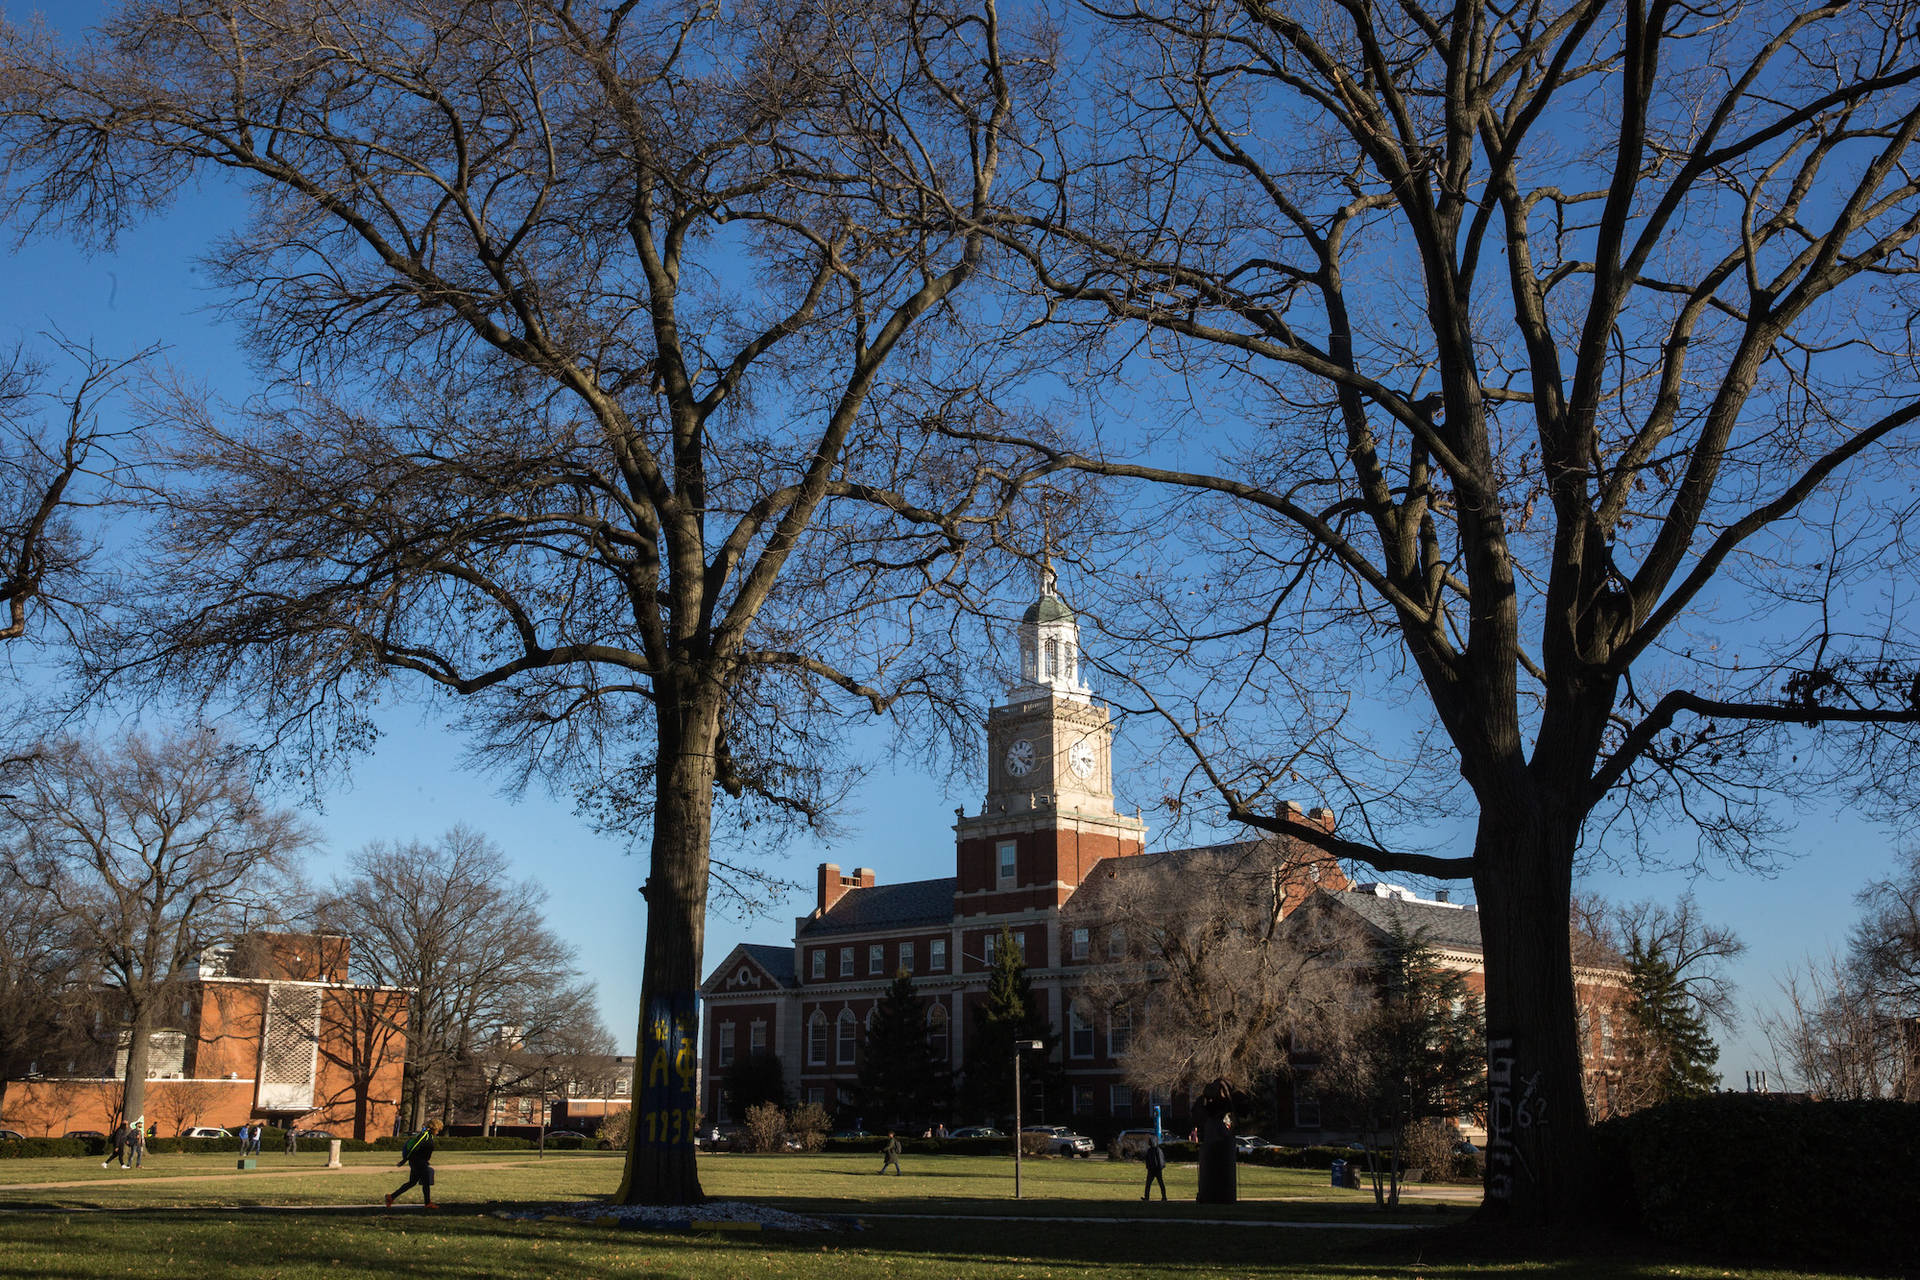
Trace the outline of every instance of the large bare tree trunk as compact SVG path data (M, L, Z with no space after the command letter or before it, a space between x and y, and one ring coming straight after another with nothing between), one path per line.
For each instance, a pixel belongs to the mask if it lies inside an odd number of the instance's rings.
M1586 1180L1591 1145L1577 1038L1567 914L1577 822L1512 813L1482 818L1477 842L1475 882L1486 966L1486 1012L1488 1043L1488 1128L1484 1215L1521 1227L1561 1224L1587 1216L1591 1203Z
M153 1022L153 1010L151 1001L142 1001L135 1004L124 1077L122 1108L123 1119L130 1124L145 1115L145 1087L149 1071L151 1033Z
M647 931L633 1087L634 1109L625 1172L616 1200L629 1204L696 1204L704 1199L696 1166L694 1138L699 1119L696 995L703 952L709 841L711 833L715 750L719 737L720 708L717 694L703 694L676 707L664 699L659 719L658 780L649 879L643 890L647 900Z

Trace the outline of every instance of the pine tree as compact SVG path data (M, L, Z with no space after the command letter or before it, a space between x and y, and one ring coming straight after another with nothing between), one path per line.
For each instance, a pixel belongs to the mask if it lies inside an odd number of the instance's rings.
M722 1077L722 1092L728 1116L736 1121L743 1120L749 1109L757 1105L770 1104L784 1109L789 1101L782 1062L777 1055L767 1052L748 1054L738 1058L725 1071Z
M1004 926L999 934L984 1003L976 1008L966 1048L966 1064L961 1095L969 1122L1012 1115L1012 1062L1015 1042L1039 1039L1045 1049L1025 1053L1022 1063L1024 1105L1036 1120L1046 1113L1048 1101L1058 1101L1062 1090L1062 1074L1052 1057L1059 1038L1033 995L1019 943Z
M934 1055L928 1042L925 1004L916 996L911 978L902 970L876 1009L869 1026L858 1081L859 1110L866 1123L896 1130L916 1131L948 1115L951 1103L951 1079L947 1066Z
M1676 1099L1704 1096L1716 1089L1718 1049L1707 1031L1706 1016L1687 991L1674 964L1661 949L1634 943L1629 949L1629 986L1635 998L1628 1011L1623 1084L1628 1109Z

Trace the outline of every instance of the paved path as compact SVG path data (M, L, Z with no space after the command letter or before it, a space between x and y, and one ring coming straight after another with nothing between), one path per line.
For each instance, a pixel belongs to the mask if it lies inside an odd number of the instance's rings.
M200 1174L164 1173L142 1177L106 1178L53 1182L0 1184L0 1202L12 1191L152 1185L156 1183L205 1182L292 1176L333 1176L359 1174L376 1174L384 1176L398 1169L398 1165L357 1164L334 1168L319 1166L273 1168ZM537 1162L524 1160L462 1163L442 1162L435 1165L436 1171L454 1170L477 1171L524 1167Z
M1276 1221L1245 1219L1219 1219L1166 1216L1071 1216L901 1213L879 1213L863 1211L849 1215L864 1221L883 1220L932 1220L948 1222L1040 1222L1097 1225L1192 1225L1317 1230L1404 1230L1427 1229L1436 1223L1366 1223L1346 1221Z

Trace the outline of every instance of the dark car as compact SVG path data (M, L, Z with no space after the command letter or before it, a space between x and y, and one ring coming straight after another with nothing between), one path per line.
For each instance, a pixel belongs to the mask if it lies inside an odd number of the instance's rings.
M294 1131L293 1136L297 1139L311 1139L325 1141L333 1140L338 1136L331 1132L320 1129L299 1129Z
M586 1145L590 1140L587 1135L579 1131L565 1130L555 1130L546 1132L544 1146L565 1149L575 1149Z
M26 1136L21 1132L9 1129L0 1129L0 1140L7 1140L22 1141L26 1140Z
M66 1131L65 1137L73 1139L105 1139L108 1135L101 1131L89 1129Z
M990 1126L968 1126L951 1131L949 1137L958 1139L973 1138L994 1138L1006 1136L1003 1132Z

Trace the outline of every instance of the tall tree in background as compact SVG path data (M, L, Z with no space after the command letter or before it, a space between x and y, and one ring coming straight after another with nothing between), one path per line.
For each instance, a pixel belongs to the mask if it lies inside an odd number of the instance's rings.
M927 1004L916 994L911 976L901 971L877 1005L867 1027L857 1086L857 1105L866 1123L894 1130L918 1130L948 1116L952 1099L950 1073L946 1063L936 1056L928 1039Z
M973 522L995 518L999 484L932 422L985 412L980 376L928 346L983 257L980 232L926 232L925 197L977 212L993 186L1012 95L995 10L913 0L833 0L813 5L487 0L477 3L126 0L88 38L63 48L38 28L0 27L0 165L7 204L23 221L104 241L187 185L219 171L249 197L250 220L210 243L207 268L274 389L238 411L185 387L153 401L157 455L139 472L161 560L96 647L100 676L246 698L318 758L368 740L370 707L402 676L459 698L482 759L612 794L650 853L635 1104L622 1201L695 1202L695 1022L717 788L737 818L819 819L847 784L823 718L886 710L902 692L940 701L966 673L919 614L951 594Z
M1050 102L1032 174L993 224L1002 244L1027 258L1040 315L1080 321L1102 386L1137 387L1143 352L1186 379L1135 441L1107 414L1096 445L1053 452L1056 465L1152 486L1155 525L1187 534L1167 562L1086 580L1076 607L1130 643L1196 790L1219 797L1230 820L1284 833L1377 868L1473 882L1484 941L1491 1077L1527 1083L1533 1124L1493 1109L1484 1216L1520 1225L1573 1221L1595 1211L1565 913L1577 860L1601 851L1659 856L1673 824L1691 824L1700 857L1762 862L1773 853L1770 793L1826 785L1905 806L1920 713L1920 651L1902 614L1913 591L1913 465L1920 396L1908 323L1919 282L1920 9L1910 0L1809 4L1280 5L1263 0L1142 0L1093 11ZM1296 821L1278 802L1308 789L1343 808L1338 833ZM1432 814L1457 814L1472 831L1469 848L1432 850ZM1350 714L1357 681L1398 701L1390 721Z
M722 1092L728 1116L738 1124L752 1107L770 1104L784 1111L790 1103L783 1064L777 1055L765 1051L757 1053L750 1052L740 1056L725 1070L722 1081Z
M1896 874L1871 883L1857 896L1862 914L1849 939L1849 961L1868 993L1887 1011L1899 1066L1896 1095L1909 1102L1920 1102L1920 850L1910 849L1902 855Z
M1044 1049L1025 1052L1022 1059L1023 1108L1038 1098L1042 1104L1058 1095L1063 1072L1052 1059L1060 1039L1033 992L1021 946L1011 931L1003 926L997 936L984 1001L975 1008L972 1024L965 1041L966 1054L960 1096L967 1116L987 1124L987 1118L1013 1115L1013 1046L1020 1041L1039 1040Z
M5 807L19 829L7 847L7 874L43 901L77 947L92 960L110 1002L111 1023L127 1041L121 1114L130 1119L144 1114L151 1040L208 946L247 934L269 917L280 880L312 838L290 813L266 809L253 788L247 759L209 730L155 740L134 735L108 745L68 740L44 747L9 785L18 789Z
M93 1006L87 997L95 988L92 969L74 924L55 909L53 896L31 890L5 867L0 867L0 1117L4 1117L8 1082L35 1070L49 1069L79 1055L86 1041L82 1014ZM0 801L0 814L6 814L6 804ZM2 841L0 852L10 852Z
M355 852L350 872L315 909L319 928L351 938L352 977L371 987L405 989L411 994L405 1008L406 1081L402 1111L404 1128L417 1129L436 1106L444 1119L451 1109L457 1069L518 1031L523 1021L578 1009L573 949L546 926L538 911L547 894L538 884L512 880L507 855L481 833L457 825L435 842L375 842ZM370 1009L364 1036L387 1042L399 1028ZM570 1025L577 1018L554 1015L553 1026ZM369 1045L353 1048L355 1057L373 1057Z

